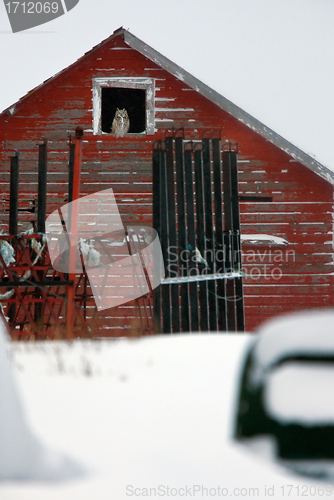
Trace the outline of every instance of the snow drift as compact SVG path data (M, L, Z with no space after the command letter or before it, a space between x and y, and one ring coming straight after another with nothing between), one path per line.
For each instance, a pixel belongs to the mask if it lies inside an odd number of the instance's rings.
M74 477L83 473L83 469L75 462L59 453L50 450L40 442L30 429L27 421L15 383L7 353L6 336L6 328L3 320L0 316L0 480L59 480Z

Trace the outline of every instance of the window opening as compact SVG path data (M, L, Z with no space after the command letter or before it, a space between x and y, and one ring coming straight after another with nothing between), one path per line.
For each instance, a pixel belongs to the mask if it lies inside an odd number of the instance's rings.
M112 123L117 109L126 110L129 117L130 123L129 133L140 133L145 132L146 126L146 90L144 89L123 88L111 87L103 87L101 95L101 128L102 132L109 133L111 132Z
M154 135L155 131L154 112L155 84L154 79L143 77L99 77L93 79L93 134L110 134L113 120L117 109L120 109L122 118L120 125L122 133ZM130 128L127 132L127 117L124 111L125 108L130 121ZM118 137L124 137L121 133Z

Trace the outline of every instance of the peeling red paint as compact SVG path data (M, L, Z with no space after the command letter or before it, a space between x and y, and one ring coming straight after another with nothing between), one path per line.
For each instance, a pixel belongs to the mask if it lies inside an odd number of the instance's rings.
M199 141L206 130L221 130L222 141L239 142L239 195L272 196L273 203L240 202L242 232L247 233L263 233L283 237L290 243L286 246L243 244L244 255L254 250L256 258L246 269L257 268L264 273L263 253L293 250L294 261L276 262L274 267L283 272L280 279L262 277L258 280L246 278L244 282L246 330L252 330L270 316L292 310L298 310L310 307L334 306L333 255L333 186L258 134L135 50L128 48L121 35L88 54L74 65L30 94L16 105L13 115L4 114L0 116L0 166L1 170L0 215L0 228L8 232L9 178L9 149L20 150L20 209L31 208L37 197L37 141L44 137L48 138L48 187L47 212L51 213L68 200L68 139L78 125L84 129L81 195L86 195L102 189L113 188L124 223L152 224L152 185L151 158L153 141L163 139L167 130L182 127L186 138ZM154 135L134 134L119 139L107 134L93 135L92 92L92 78L107 77L147 77L155 79L155 123L156 131ZM133 307L121 307L104 315L99 314L100 322L107 322L108 314L118 321L129 324L135 317ZM19 212L20 223L27 223L36 217L30 212ZM110 327L114 335L125 331ZM129 50L109 50L120 46Z

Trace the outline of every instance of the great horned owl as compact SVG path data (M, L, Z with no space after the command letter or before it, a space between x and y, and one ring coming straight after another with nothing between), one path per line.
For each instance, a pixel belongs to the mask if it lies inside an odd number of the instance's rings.
M114 119L113 120L111 130L111 134L115 135L117 137L124 137L127 133L129 130L130 126L130 122L128 114L125 108L121 110L117 108Z

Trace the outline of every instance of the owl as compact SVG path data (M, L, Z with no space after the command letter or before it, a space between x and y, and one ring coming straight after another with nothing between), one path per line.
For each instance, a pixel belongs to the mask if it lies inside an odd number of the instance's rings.
M130 126L130 122L128 114L125 108L121 110L117 108L114 119L113 120L111 130L111 134L112 134L117 137L124 137L127 133L129 130Z

